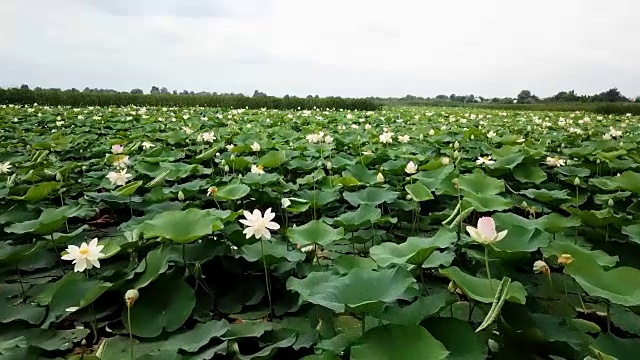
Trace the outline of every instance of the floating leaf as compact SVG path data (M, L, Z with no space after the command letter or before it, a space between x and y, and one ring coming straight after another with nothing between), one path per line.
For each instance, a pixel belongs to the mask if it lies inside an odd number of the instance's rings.
M351 348L351 360L381 360L385 359L404 360L421 360L426 359L435 360L446 359L449 354L449 352L442 343L437 340L425 329L416 325L383 325L375 328L366 332L361 340Z

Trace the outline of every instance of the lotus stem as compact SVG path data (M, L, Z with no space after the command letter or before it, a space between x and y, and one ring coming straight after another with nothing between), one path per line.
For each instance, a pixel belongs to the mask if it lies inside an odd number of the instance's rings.
M492 283L492 279L491 277L489 264L488 257L488 246L485 246L485 265L486 269L487 277L488 278L490 287L492 292L494 291Z
M607 332L610 333L611 333L611 323L610 308L611 302L609 301L607 301L607 307L606 311L607 321Z
M270 284L268 270L266 262L264 247L264 242L261 237L260 241L262 254L262 257L263 263L265 278L265 282L267 294L269 305L269 313L273 319L273 309Z
M18 277L18 281L20 285L21 291L21 296L24 300L25 294L25 292L21 276L19 268L17 264L16 262L15 267Z
M61 259L59 250L58 249L52 234L50 234L50 239L56 253L60 266L62 273L63 276L66 275L66 271L64 270L64 266Z
M128 326L130 341L130 360L134 360L134 343L132 334L131 315L131 306L127 305L127 318Z

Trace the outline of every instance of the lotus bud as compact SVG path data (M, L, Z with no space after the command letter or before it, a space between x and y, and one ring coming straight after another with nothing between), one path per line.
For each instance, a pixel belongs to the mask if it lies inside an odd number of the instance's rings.
M613 207L614 206L614 202L613 199L610 198L608 201L608 203L607 203L609 207Z
M128 307L132 307L139 296L139 292L135 289L129 289L125 294L125 295L124 299L127 306Z
M184 201L185 197L183 192L180 190L178 194L178 200L180 201Z
M448 291L452 293L455 293L457 290L457 286L454 281L450 281L450 283L448 285Z
M442 165L446 165L445 166L449 164L451 159L449 157L445 156L444 155L441 159L441 161Z
M520 205L521 207L526 209L527 207L528 209L528 203L527 205L526 201L522 201L522 203Z
M435 134L435 133L434 129L430 129L428 134L431 136L434 136Z
M407 200L411 200L414 198L409 194L407 194L405 198Z
M460 148L460 145L458 141L455 141L454 145L454 149L457 150Z
M580 181L578 177L577 176L574 180L573 184L576 186L579 186L580 185Z
M61 182L62 180L62 176L60 172L57 172L55 176L56 181Z
M281 200L281 204L282 208L286 208L285 209L291 205L291 201L287 198L284 198Z
M85 340L84 338L81 342L82 347L83 346L86 346L87 344L86 338Z
M475 138L476 137L472 134L470 137L471 140L474 140Z
M326 168L329 170L333 169L332 168L332 164L329 160L326 164Z
M385 179L382 173L378 173L377 178L376 176L376 180L378 183L382 183L386 180Z
M453 180L451 181L455 188L455 189L459 189L460 184L459 183L459 179L457 178L453 178L455 179L451 179Z
M459 152L456 150L455 150L453 154L454 159L458 159L460 156Z
M558 257L558 264L565 265L569 264L575 259L569 254L563 254Z
M493 339L489 339L488 342L488 346L491 352L495 352L493 353L499 352L500 348L499 344L494 340Z
M545 275L549 275L550 274L550 270L549 266L545 262L541 260L536 260L533 265L533 269L534 273L540 273Z
M226 172L229 172L230 170L229 166L227 165L225 165L223 169L225 173Z

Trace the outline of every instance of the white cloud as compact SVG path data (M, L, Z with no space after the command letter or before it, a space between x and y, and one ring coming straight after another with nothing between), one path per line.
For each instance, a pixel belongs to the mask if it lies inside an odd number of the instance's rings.
M473 1L469 0L431 2L416 0L379 1L375 0L186 0L93 1L85 0L3 0L3 11L0 15L0 65L2 86L23 84L63 87L148 88L154 85L180 89L251 93L256 88L271 94L367 96L401 96L408 93L425 96L454 93L470 93L487 96L513 96L524 87L543 97L561 90L574 89L580 93L595 93L616 86L626 95L640 94L640 47L635 46L640 27L636 15L640 7L634 0L614 0L604 3L594 0L543 0L527 4L510 0Z

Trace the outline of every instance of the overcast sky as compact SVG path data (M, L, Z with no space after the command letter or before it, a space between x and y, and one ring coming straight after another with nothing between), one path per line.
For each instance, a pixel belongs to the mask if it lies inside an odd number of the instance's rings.
M93 87L126 90L138 87L148 92L152 84L182 90L252 93L255 88L272 95L402 96L408 94L427 96L452 93L491 96L514 96L525 87L540 96L549 96L561 90L571 90L589 94L617 87L627 96L640 95L640 2L636 0L547 0L527 1L505 0L188 0L0 0L0 86Z

